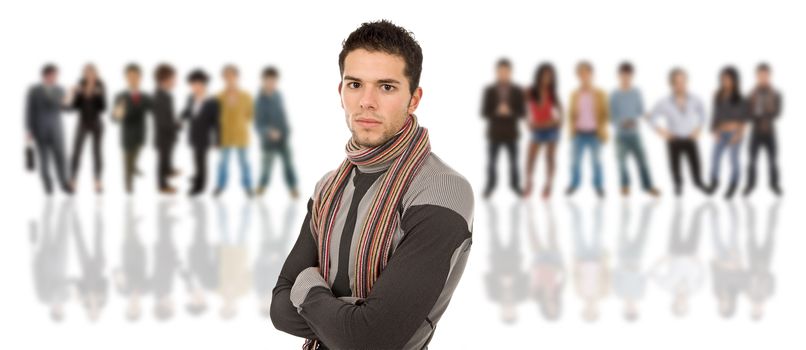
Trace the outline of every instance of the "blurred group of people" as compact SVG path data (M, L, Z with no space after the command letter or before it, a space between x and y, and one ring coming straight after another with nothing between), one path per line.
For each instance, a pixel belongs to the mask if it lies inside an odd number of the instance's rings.
M748 94L741 93L740 73L734 66L727 66L719 73L719 87L714 94L711 121L707 123L706 110L701 99L688 90L688 75L681 67L672 68L668 75L671 93L659 99L652 109L645 109L641 90L633 84L635 69L631 62L622 62L618 68L619 86L609 94L594 84L594 65L589 61L580 61L575 69L580 84L573 91L565 108L557 92L558 74L551 63L542 63L537 67L532 84L525 90L512 81L512 64L506 57L496 64L496 81L483 91L481 114L487 121L488 155L489 159L484 197L489 198L497 184L497 158L501 148L506 149L509 160L509 185L518 196L530 196L534 189L534 176L537 159L542 149L545 154L546 176L541 196L548 199L553 189L557 149L561 128L567 128L571 144L571 178L566 191L567 196L575 193L581 184L582 160L585 153L589 154L594 189L599 197L605 196L604 177L600 152L609 137L611 125L615 132L615 144L620 180L621 193L626 196L630 193L631 181L628 160L631 156L637 164L641 188L653 197L661 194L653 179L639 126L643 120L666 141L674 193L681 196L683 189L683 177L681 167L686 159L690 170L692 183L703 192L710 195L720 188L720 160L726 152L730 160L730 173L724 196L731 199L738 190L741 169L740 150L743 145L748 144L749 161L743 194L748 195L755 189L757 160L760 151L767 151L770 188L777 196L782 194L779 176L775 124L781 114L782 98L771 82L771 66L761 62L756 69L756 85ZM704 177L698 141L703 131L710 131L714 139L709 180ZM525 181L521 182L518 143L521 120L525 120L530 139L526 160ZM746 129L750 129L748 140Z
M216 147L220 155L214 194L219 195L227 185L230 154L237 156L241 174L241 183L248 196L263 194L268 187L274 157L282 158L285 181L292 197L298 197L296 172L293 165L289 138L290 130L281 94L278 88L279 71L270 65L261 72L262 85L254 98L238 86L239 70L235 65L226 65L221 73L225 88L215 96L208 93L209 75L201 69L190 71L186 80L191 91L181 112L177 113L173 95L178 73L170 64L160 64L155 68L154 77L156 88L152 95L141 90L143 70L139 65L132 63L123 69L127 88L115 96L109 116L120 127L125 189L128 194L134 192L134 179L143 174L137 162L147 138L147 120L150 115L153 119L153 140L157 158L156 175L158 190L164 194L173 194L178 190L169 180L181 174L174 164L173 155L180 131L186 125L194 166L189 195L198 195L204 191L207 183L207 160L209 148ZM67 90L58 85L58 67L48 63L41 71L41 82L31 87L27 95L25 119L28 147L36 148L39 169L46 194L53 193L51 169L55 171L58 185L65 193L72 194L76 189L80 162L85 139L91 138L95 187L97 194L103 191L102 173L104 157L102 143L104 128L103 116L107 111L107 89L94 64L86 65L77 86ZM80 115L76 128L69 171L66 162L65 138L62 117L62 111L75 111ZM254 127L261 146L261 168L257 186L253 182L248 154L250 126Z

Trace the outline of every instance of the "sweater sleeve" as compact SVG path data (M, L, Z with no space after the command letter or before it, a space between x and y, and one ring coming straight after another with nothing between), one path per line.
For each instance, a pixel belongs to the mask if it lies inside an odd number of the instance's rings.
M295 244L282 267L277 283L273 290L273 296L271 301L270 314L271 321L276 329L296 336L311 339L316 338L305 319L297 313L297 309L291 304L290 297L291 289L298 274L307 268L318 265L317 248L310 230L311 211L313 200L309 199L307 206L308 212L302 224L299 236Z
M471 227L466 218L472 216L472 204L465 205L462 214L444 206L432 204L418 204L407 208L401 220L401 228L405 234L367 297L352 302L335 297L323 279L312 268L300 274L291 296L301 315L308 323L313 331L327 347L341 349L395 349L404 347L423 323L435 321L429 319L429 313L438 305L445 307L458 281L469 253L471 241ZM472 190L467 183L455 183L451 188L461 192L460 198L472 198Z

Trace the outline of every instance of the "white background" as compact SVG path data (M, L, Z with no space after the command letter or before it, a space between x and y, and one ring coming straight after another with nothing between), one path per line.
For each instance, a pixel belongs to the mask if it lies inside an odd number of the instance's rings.
M479 115L481 89L492 81L494 62L503 55L512 59L517 82L529 83L535 66L544 59L554 62L559 71L561 97L565 102L575 85L574 66L582 58L594 62L597 85L609 91L616 86L615 66L625 58L636 63L636 80L649 106L668 92L667 71L679 64L689 72L691 90L705 100L708 111L720 68L733 63L741 70L744 92L753 85L753 67L762 59L773 64L773 80L785 96L784 112L778 130L784 199L779 219L773 269L778 285L762 322L751 322L745 297L734 319L719 318L709 282L697 293L689 316L679 320L670 314L668 294L650 284L640 321L632 325L622 320L619 303L611 296L604 302L599 322L585 324L572 284L567 284L561 321L552 324L542 321L532 300L519 307L519 321L512 326L500 323L498 307L486 298L483 277L489 266L487 208L477 195L473 252L464 277L431 345L434 349L527 347L713 348L803 348L801 319L805 310L802 249L806 243L798 216L802 205L804 166L799 152L804 146L804 97L803 9L792 1L546 2L489 1L480 4L424 2L283 2L261 1L175 2L146 0L133 2L91 1L30 1L0 5L0 45L4 56L0 65L0 115L6 120L0 139L3 158L1 212L6 230L0 237L0 270L4 279L0 302L3 348L149 348L298 348L300 340L277 331L256 313L254 294L242 299L240 314L234 321L220 321L215 311L197 320L181 312L172 321L160 324L151 315L151 301L145 303L143 320L131 325L123 319L124 304L114 289L99 322L92 324L76 301L70 304L64 324L52 324L33 292L28 224L39 216L44 202L39 177L23 172L23 100L28 86L37 81L42 64L53 61L61 67L61 84L74 85L85 61L95 62L111 93L123 90L122 71L126 62L137 61L146 69L144 89L152 91L152 67L163 61L176 65L182 78L195 66L213 73L212 91L220 90L219 68L230 62L241 67L241 85L252 94L257 90L259 73L267 63L278 66L292 130L293 149L303 198L309 196L317 179L340 162L348 135L336 88L339 81L337 58L342 40L363 21L387 18L415 33L425 57L421 83L425 95L417 112L421 124L429 129L433 151L469 179L478 195L482 190L486 157L485 126ZM94 207L104 210L107 269L118 266L124 202L118 128L105 116L105 194L98 200L92 192L89 141L86 145L76 199L86 235L90 234ZM643 128L654 177L664 194L653 224L645 265L663 255L673 203L663 143ZM608 250L615 248L619 206L631 205L634 219L646 198L637 195L625 204L617 196L618 182L612 141L603 148L607 197L604 233ZM136 206L145 219L141 227L150 253L156 225L155 156L150 141L139 162L147 175L137 183ZM570 147L565 132L559 150L554 206L567 268L571 268L571 245L566 200L561 193L567 183ZM191 233L187 199L177 195L174 212L181 220L174 233L182 256ZM230 226L236 226L243 199L237 180L239 171L231 163L231 180L224 199L229 207ZM277 165L266 201L274 219L279 218L287 203ZM503 233L507 231L511 197L502 171L493 205L498 208ZM761 227L771 198L767 192L764 159L757 194L751 200ZM588 214L594 200L586 171L583 189L574 200ZM191 159L183 137L175 155L179 167L190 173ZM710 171L711 136L706 134L700 141L705 170ZM711 257L710 231L706 230L699 252L707 268ZM690 190L682 203L690 211L706 199ZM68 113L63 122L70 142L77 116ZM178 108L183 107L187 88L180 83L174 97ZM183 304L184 290L177 281L175 288L178 307ZM258 226L251 225L250 247L258 243ZM257 173L258 149L251 147L253 175ZM304 201L296 203L297 224L304 214ZM543 163L539 164L537 184L542 184ZM525 265L532 261L524 244ZM210 154L211 171L219 158ZM713 198L725 213L721 197ZM77 271L72 253L70 271ZM176 181L184 191L185 178ZM519 159L523 168L524 147Z

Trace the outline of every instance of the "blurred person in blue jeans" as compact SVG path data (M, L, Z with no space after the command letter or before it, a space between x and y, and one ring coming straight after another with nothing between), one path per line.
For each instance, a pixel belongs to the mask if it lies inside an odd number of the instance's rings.
M284 171L284 179L292 197L297 199L298 195L296 173L292 162L289 141L289 128L283 103L283 97L277 89L279 73L275 67L267 67L262 74L262 86L255 103L255 118L254 125L261 142L261 171L256 195L262 195L268 186L271 174L273 160L278 153L282 160Z
M586 149L590 149L591 165L593 172L593 183L598 197L604 197L603 178L603 171L600 159L600 150L607 138L607 123L609 111L606 93L599 88L593 85L593 65L589 62L583 61L577 64L576 72L581 85L572 93L569 104L570 129L572 140L572 167L571 172L572 178L566 193L569 197L578 189L581 179L581 164L583 155Z
M740 91L740 80L738 71L733 66L727 66L720 74L720 86L715 94L713 115L711 127L716 143L712 157L712 165L710 191L715 191L719 185L720 169L720 161L725 150L728 150L730 159L731 169L729 186L725 194L725 199L730 199L734 194L738 185L740 173L740 160L739 153L744 131L744 127L749 115L747 104Z
M219 196L223 191L227 183L228 173L229 156L232 150L237 154L241 175L241 182L248 198L253 195L252 182L247 149L249 142L249 125L252 121L254 104L252 97L238 86L239 70L232 64L223 67L222 75L225 82L225 88L218 96L219 108L219 143L221 155L218 172L217 186L214 192L214 196Z
M645 192L653 196L659 196L659 191L654 187L649 169L649 165L640 135L638 122L645 112L641 91L632 85L634 66L628 62L624 62L618 67L619 87L610 94L610 110L611 122L616 130L616 152L620 175L620 180L622 192L625 196L629 194L630 182L627 160L628 156L633 155L639 170L641 185Z

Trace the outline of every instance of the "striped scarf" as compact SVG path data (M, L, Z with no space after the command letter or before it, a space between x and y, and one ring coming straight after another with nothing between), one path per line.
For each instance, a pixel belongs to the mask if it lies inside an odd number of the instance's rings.
M389 260L392 242L399 223L396 217L396 212L403 195L430 152L430 145L427 129L419 126L416 116L412 114L407 119L400 131L382 145L368 148L359 145L351 138L346 147L347 156L338 169L328 177L314 197L310 223L311 231L317 243L320 270L325 280L329 280L330 272L329 256L334 223L340 209L341 197L354 166L369 166L393 161L384 175L379 188L373 198L361 230L355 262L354 296L365 299ZM318 343L308 340L304 349L315 349Z

